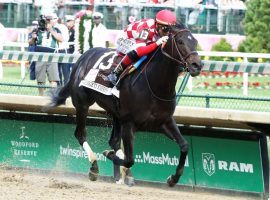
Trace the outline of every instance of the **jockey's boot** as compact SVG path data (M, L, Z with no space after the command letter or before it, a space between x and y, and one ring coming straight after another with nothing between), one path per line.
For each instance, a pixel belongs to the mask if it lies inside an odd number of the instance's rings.
M110 75L108 75L107 79L114 85L116 85L118 80L118 79L123 71L129 66L133 63L137 61L139 58L136 51L134 50L132 50L132 51L125 55L124 57L119 64Z
M117 81L124 69L122 65L122 63L120 63L114 70L111 74L107 75L109 76L107 77L110 82L114 85L116 85Z

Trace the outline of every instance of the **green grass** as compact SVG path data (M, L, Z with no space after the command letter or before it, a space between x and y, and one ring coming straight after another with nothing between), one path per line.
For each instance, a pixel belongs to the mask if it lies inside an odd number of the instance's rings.
M4 64L3 69L3 80L2 78L1 82L6 82L23 83L23 84L27 83L32 84L37 82L29 80L29 75L28 70L29 70L27 66L26 72L26 76L25 79L21 79L21 71L20 66L17 65L13 66L5 66Z
M205 95L203 94L216 95L238 96L244 96L243 93L243 88L244 87L240 86L237 87L236 83L241 84L239 83L243 82L243 78L241 76L237 77L223 78L225 77L215 77L217 78L203 77L200 76L193 78L192 85L193 85L192 92L189 91L187 87L185 88L184 93L187 94L198 94ZM269 75L265 76L258 76L250 75L248 79L249 82L252 83L258 82L263 86L261 87L254 87L252 84L248 89L248 96L251 97L270 97L270 77ZM216 87L216 82L229 82L233 84L235 86L229 87ZM203 88L202 86L203 86L206 81L211 86ZM183 77L179 77L178 85L180 85Z
M38 91L37 84L36 80L30 80L29 76L28 65L26 69L26 74L24 79L21 78L21 74L20 67L19 65L12 65L8 64L3 66L3 78L0 82L0 93L5 94L13 94L32 95L38 95ZM48 81L47 82L46 86L48 87L49 86ZM25 86L33 86L31 87L23 87ZM8 87L7 84L11 84ZM16 86L11 86L15 84L16 84ZM17 86L17 85L19 85L21 86Z
M259 82L264 87L257 87L251 86L248 90L248 96L243 95L243 90L242 86L236 87L217 87L215 82L222 82L241 83L243 80L242 76L232 77L228 78L222 77L205 77L199 76L192 79L192 83L193 87L191 91L186 87L182 95L200 95L203 97L181 97L178 105L200 107L208 107L207 102L206 96L210 96L209 101L209 107L212 108L233 109L242 110L259 111L266 112L270 112L270 89L266 87L270 81L270 76L250 75L249 78L249 82ZM177 84L177 89L184 78L181 76ZM204 82L209 83L209 87L202 87ZM230 99L227 97L239 97L239 99ZM241 100L244 98L250 98L255 100ZM268 99L268 101L259 101L259 99ZM213 98L213 96L221 97L219 98Z

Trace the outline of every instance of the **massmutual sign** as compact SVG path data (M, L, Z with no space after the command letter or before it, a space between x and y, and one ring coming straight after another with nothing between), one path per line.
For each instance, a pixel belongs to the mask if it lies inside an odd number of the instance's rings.
M159 155L154 155L150 152L142 152L142 154L136 154L135 158L135 162L138 163L150 164L157 165L162 165L177 166L179 162L179 158L174 155L175 156L172 156L168 153L162 153ZM185 163L185 167L188 167L189 165L188 160L188 156Z

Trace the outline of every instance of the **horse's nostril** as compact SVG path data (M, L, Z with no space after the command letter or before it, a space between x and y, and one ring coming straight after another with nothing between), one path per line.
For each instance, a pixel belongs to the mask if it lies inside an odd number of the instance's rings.
M190 65L194 68L198 68L199 65L197 63L193 63Z
M194 63L196 62L192 63L192 67L197 68L195 69L201 70L203 66L202 67L202 62L198 63Z
M198 76L199 75L202 68L203 67L199 64L194 62L194 63L191 64L189 68L190 75L193 77Z

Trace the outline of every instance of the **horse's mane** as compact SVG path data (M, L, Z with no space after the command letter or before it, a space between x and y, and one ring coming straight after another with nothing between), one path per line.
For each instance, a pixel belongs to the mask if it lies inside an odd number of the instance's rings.
M187 28L182 22L178 21L177 20L176 24L171 26L172 30L173 31L178 30L187 29Z

